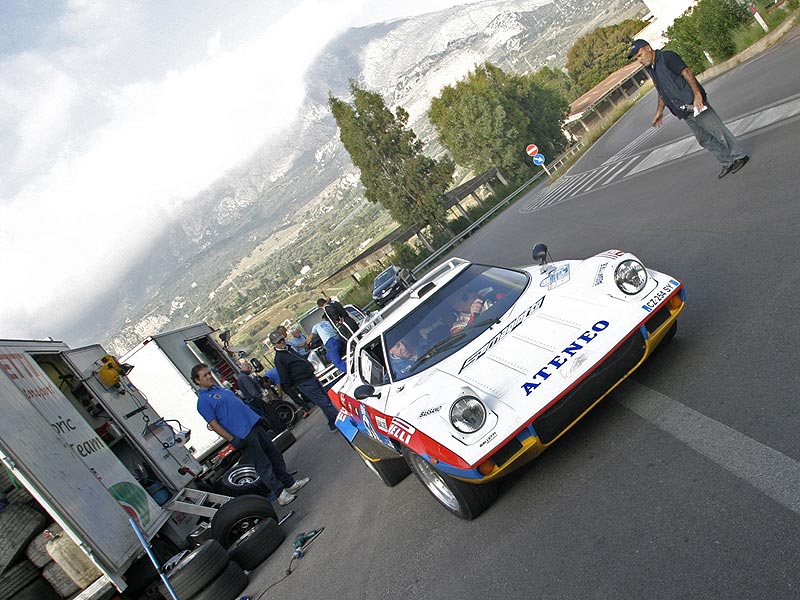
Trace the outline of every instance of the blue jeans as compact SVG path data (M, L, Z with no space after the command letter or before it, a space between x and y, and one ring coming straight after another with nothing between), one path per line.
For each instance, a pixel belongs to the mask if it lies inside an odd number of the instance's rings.
M335 427L335 421L338 415L338 411L333 405L325 390L319 381L315 377L295 384L295 386L305 397L309 399L321 409L326 418L330 428Z
M719 162L726 166L732 164L735 160L745 157L746 153L739 145L737 140L724 124L719 116L711 107L707 105L707 109L695 117L691 115L687 116L685 121L702 147L712 152Z
M346 373L347 369L346 364L342 357L345 351L344 341L338 337L331 337L325 344L327 357L342 373Z

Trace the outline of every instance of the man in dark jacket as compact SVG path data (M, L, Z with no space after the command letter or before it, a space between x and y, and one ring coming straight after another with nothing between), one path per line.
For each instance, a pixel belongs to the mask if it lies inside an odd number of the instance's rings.
M632 42L628 57L634 59L644 66L658 93L658 103L657 110L652 122L654 127L661 126L665 107L679 119L685 121L702 147L712 152L722 166L719 178L738 171L748 162L749 157L739 145L737 140L724 124L712 107L708 105L705 91L681 57L677 53L666 50L653 50L647 41L638 38Z
M276 351L274 361L282 385L294 386L304 397L310 400L320 408L325 416L330 430L336 430L335 421L338 415L338 411L330 401L325 390L315 375L313 365L307 360L288 350L285 335L278 331L274 331L269 334L269 339Z

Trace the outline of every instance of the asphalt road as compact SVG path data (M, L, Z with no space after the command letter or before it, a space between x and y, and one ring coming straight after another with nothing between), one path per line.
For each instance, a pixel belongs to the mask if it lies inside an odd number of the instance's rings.
M263 598L299 599L668 598L800 598L800 410L798 406L800 321L796 314L800 289L800 218L797 147L800 142L800 38L795 38L707 84L711 102L727 123L738 123L741 141L753 159L743 170L718 181L718 164L708 152L691 150L686 126L672 119L654 133L648 130L656 99L650 94L613 127L573 169L557 194L552 188L533 190L459 246L455 254L477 261L510 265L529 264L532 243L545 241L556 259L582 258L612 247L633 251L648 265L683 280L688 299L676 338L548 451L503 484L500 499L475 522L460 522L438 506L412 475L394 488L385 488L338 435L327 430L319 410L294 430L299 442L285 453L290 467L313 478L290 507L296 514L286 522L287 541L253 573L247 592L253 599L283 577L291 558L291 541L298 532L325 527L304 558L292 564L293 573L264 594Z

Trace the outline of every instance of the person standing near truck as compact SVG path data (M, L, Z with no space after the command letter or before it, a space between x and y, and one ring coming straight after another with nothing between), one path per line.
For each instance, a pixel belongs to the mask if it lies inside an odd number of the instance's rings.
M313 406L295 389L291 386L286 386L281 383L277 368L273 368L266 371L262 377L262 382L266 380L276 387L278 397L281 398L285 395L289 397L295 405L299 407L303 413L304 418L308 417Z
M326 349L326 355L329 361L333 363L336 368L343 373L347 372L346 364L343 358L346 349L344 340L335 329L328 319L327 315L323 315L322 320L313 326L307 344L311 344L315 336L321 340Z
M245 404L230 390L217 386L209 366L201 362L191 369L191 380L200 387L197 404L197 409L213 430L240 451L245 461L251 463L271 492L275 494L280 505L285 506L296 499L295 493L310 481L308 477L297 480L288 473L281 453L272 441L261 417Z
M330 401L325 390L315 375L314 366L307 360L297 355L288 349L285 336L278 331L274 331L269 334L269 339L275 349L274 363L279 375L282 385L291 385L320 408L325 416L330 430L336 431L335 421L338 415L338 411Z

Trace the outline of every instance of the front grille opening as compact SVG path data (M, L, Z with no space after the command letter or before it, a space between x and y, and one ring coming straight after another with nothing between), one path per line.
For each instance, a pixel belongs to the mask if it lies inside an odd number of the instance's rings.
M645 351L645 343L642 333L638 330L630 336L601 364L575 387L535 420L533 424L541 442L546 444L552 441L594 403L600 397L619 381L637 364L641 361Z

